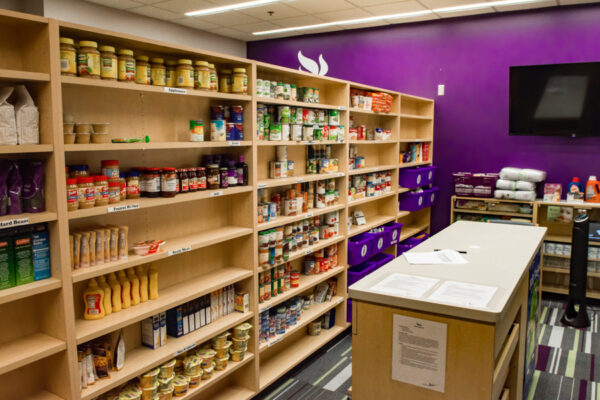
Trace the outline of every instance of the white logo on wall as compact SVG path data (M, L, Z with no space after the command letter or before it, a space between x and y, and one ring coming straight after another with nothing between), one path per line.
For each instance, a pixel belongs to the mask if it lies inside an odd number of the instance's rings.
M315 61L310 58L304 56L300 50L298 53L298 59L300 63L301 67L298 67L301 71L303 66L307 71L317 75L324 76L327 74L329 68L321 53L318 58L319 64Z

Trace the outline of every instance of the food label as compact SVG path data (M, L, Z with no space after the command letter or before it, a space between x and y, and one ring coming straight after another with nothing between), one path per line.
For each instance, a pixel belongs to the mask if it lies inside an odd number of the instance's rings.
M130 204L117 206L108 207L107 213L108 212L109 213L127 211L132 210L139 209L139 204L137 203L132 203L134 204Z
M166 72L164 68L152 68L151 73L151 84L153 85L164 86L166 83Z
M106 58L102 58L101 73L101 77L104 78L108 78L117 79L118 75L117 66L117 60L113 58L109 57L104 57Z
M139 186L135 185L129 185L126 187L127 195L136 195L140 194L140 191Z
M101 295L97 294L90 294L86 295L86 308L87 306L86 313L89 315L96 315L100 314L101 311L100 306Z
M78 74L81 76L91 76L89 75L100 76L100 54L84 53L78 53Z
M216 197L221 196L223 195L223 191L219 190L218 191L212 192L210 195L210 197Z
M148 84L150 83L148 77L148 67L146 66L142 66L138 65L137 67L136 74L136 83L141 84Z
M192 247L191 246L188 246L169 251L168 254L170 256L177 255L182 253L191 251L192 249Z
M169 87L165 87L164 90L164 92L174 94L183 94L183 95L187 94L187 90L185 89Z
M177 179L162 179L161 184L161 191L164 192L177 192ZM188 189L186 184L186 188L185 191L189 190ZM151 191L153 190L148 190Z
M18 219L13 219L4 221L0 221L0 229L8 228L13 227L30 224L29 223L29 219L27 218L16 218Z
M85 188L84 197L84 201L88 202L92 202L95 201L95 187L87 187Z
M135 81L135 72L136 70L135 61L129 60L118 60L118 79L121 81Z
M76 55L75 51L69 51L65 50L60 52L61 64L61 72L75 74L77 71Z
M70 204L77 203L78 201L78 190L76 189L68 189L67 192L67 203Z
M198 190L205 190L207 187L207 180L205 176L203 177L199 177L198 180Z
M196 344L191 344L179 350L174 353L173 357L175 357L196 347Z
M153 177L153 178L146 180L146 187L145 185L146 192L158 193L160 190L161 185L160 180L158 177Z

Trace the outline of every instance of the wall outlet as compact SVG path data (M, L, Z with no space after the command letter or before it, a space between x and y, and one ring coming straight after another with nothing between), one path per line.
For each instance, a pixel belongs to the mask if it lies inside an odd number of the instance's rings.
M438 96L444 96L445 92L445 85L443 84L439 84L438 87Z

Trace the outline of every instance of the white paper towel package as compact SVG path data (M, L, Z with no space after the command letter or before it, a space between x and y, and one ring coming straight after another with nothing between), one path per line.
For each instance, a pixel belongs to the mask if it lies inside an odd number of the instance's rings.
M39 111L30 95L24 85L19 85L15 87L15 93L17 97L15 108L15 114L18 140L18 144L39 144Z
M535 183L523 181L516 181L501 179L496 182L496 189L508 190L531 191L535 191L536 188Z
M7 102L14 89L15 88L6 86L8 87L0 87L0 145L17 145L17 134L15 114L13 105Z
M495 190L494 197L500 199L506 199L524 201L535 201L536 197L536 191L523 191L501 190Z
M509 167L504 167L500 172L500 179L507 180L515 181L538 182L543 182L546 178L546 173L547 172L533 169L524 169Z

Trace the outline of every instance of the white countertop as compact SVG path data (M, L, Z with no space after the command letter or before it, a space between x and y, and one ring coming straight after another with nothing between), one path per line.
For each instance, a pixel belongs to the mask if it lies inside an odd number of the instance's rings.
M494 323L501 319L522 278L526 275L528 268L544 238L547 228L478 222L458 221L409 251L414 252L429 252L435 249L450 249L467 252L463 256L469 263L458 265L409 265L404 257L400 256L356 283L349 288L349 295L352 299L413 310ZM475 308L434 301L427 298L445 281L456 281L498 288L485 308ZM421 297L406 297L374 291L372 287L394 273L398 273L440 279L438 283Z

